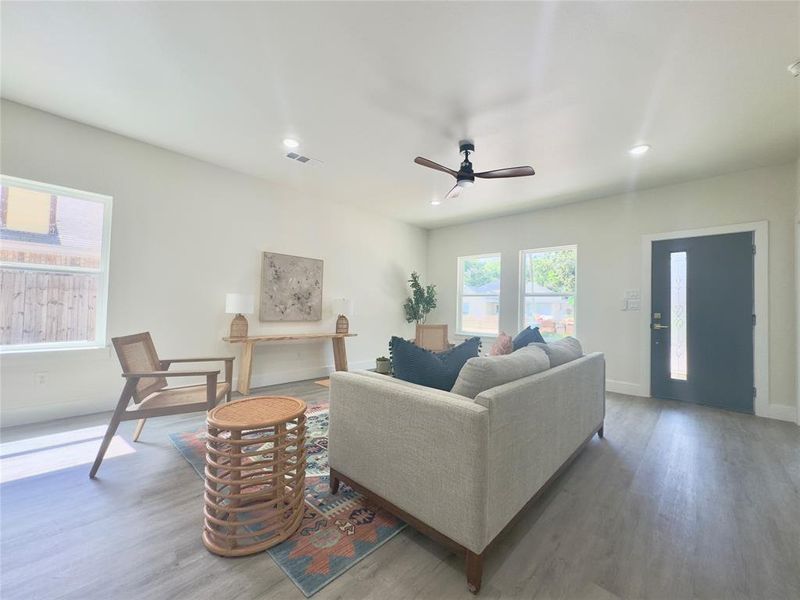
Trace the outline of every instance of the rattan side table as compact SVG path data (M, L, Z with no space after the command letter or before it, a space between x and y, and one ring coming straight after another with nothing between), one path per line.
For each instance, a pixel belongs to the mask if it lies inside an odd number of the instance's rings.
M210 552L223 556L241 556L260 552L285 540L297 530L303 515L306 456L305 447L305 402L293 397L268 396L243 399L216 407L208 413L207 422L208 429L205 479L203 543Z

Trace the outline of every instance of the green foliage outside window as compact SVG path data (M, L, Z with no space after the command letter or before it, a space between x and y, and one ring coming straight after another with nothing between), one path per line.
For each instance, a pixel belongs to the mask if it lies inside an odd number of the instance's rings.
M477 259L464 259L462 264L463 272L463 285L473 289L478 288L493 281L497 281L499 286L501 267L499 259L475 258Z
M527 255L525 263L526 275L525 279L526 287L534 282L555 293L575 293L576 269L575 250L568 250L555 250Z

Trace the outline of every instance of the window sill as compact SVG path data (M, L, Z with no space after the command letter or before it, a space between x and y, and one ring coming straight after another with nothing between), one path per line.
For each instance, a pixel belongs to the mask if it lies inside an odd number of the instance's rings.
M104 350L110 347L106 344L91 344L89 345L65 346L46 346L36 347L32 346L26 347L0 347L0 355L6 356L9 355L25 355L56 352L71 352L84 350Z
M457 331L454 335L459 337L463 337L467 338L476 337L491 339L496 339L499 335L498 333L494 333L490 334L475 332L465 332Z

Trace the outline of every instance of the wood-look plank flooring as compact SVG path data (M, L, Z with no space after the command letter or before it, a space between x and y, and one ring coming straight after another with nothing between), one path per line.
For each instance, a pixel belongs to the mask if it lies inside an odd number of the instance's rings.
M567 471L488 553L480 599L545 598L582 599L651 598L665 599L800 598L800 429L795 425L681 403L608 394L605 440L595 438ZM220 599L301 600L303 595L266 554L232 560L209 555L200 541L202 482L170 442L166 434L202 426L202 414L149 420L134 453L105 460L95 481L88 480L89 463L0 485L0 593L5 600L83 599ZM319 592L314 600L377 598L381 600L469 598L461 560L414 531L406 530ZM3 430L3 442L105 424L109 415L95 415ZM300 397L312 403L326 399L329 390L310 381L256 390ZM121 435L129 441L134 422L122 424Z

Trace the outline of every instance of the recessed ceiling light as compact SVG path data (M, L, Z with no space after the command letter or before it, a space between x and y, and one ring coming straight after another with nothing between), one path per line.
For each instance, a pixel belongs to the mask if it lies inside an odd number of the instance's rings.
M637 156L642 155L648 152L651 148L651 146L647 144L640 144L633 147L629 149L629 154Z
M431 205L436 206L440 205L441 204L441 200L437 199L433 199L432 201L431 199Z
M283 141L284 146L288 148L295 148L299 147L299 143L297 140L290 138L285 138Z

